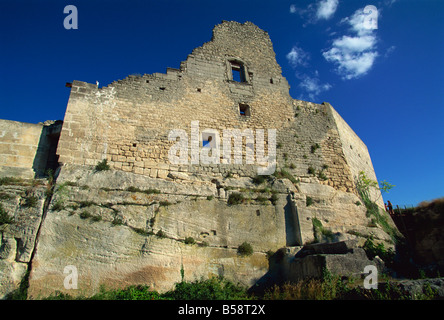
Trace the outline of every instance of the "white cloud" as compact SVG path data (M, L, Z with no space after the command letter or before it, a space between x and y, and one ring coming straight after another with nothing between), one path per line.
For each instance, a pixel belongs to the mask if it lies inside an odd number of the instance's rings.
M378 19L378 10L373 6L367 6L364 8L359 9L350 17L345 18L340 22L346 22L350 24L352 30L361 36L362 35L372 34L376 28L372 28L369 24L369 18L373 18Z
M294 46L291 50L286 56L286 57L289 62L294 68L298 66L305 66L307 65L307 61L309 58L309 54L307 53L302 49L296 46Z
M332 46L342 50L345 52L362 52L367 50L371 50L375 45L377 39L373 36L367 35L369 36L354 37L344 36L341 38L335 39Z
M356 34L355 36L351 36L345 35L334 40L330 49L323 52L323 55L326 60L335 64L337 68L337 72L345 79L350 79L357 78L365 74L371 69L378 54L376 49L377 43L377 39L375 33L376 29L370 28L365 19L367 16L363 9L358 9L353 15L342 20L342 22L348 23L350 26L350 31Z
M317 19L325 19L327 20L331 18L336 11L338 4L338 0L323 0L319 2L318 1L318 5L316 15Z
M327 61L337 64L337 69L338 73L342 75L346 79L353 79L366 74L371 68L375 60L379 53L373 51L353 53L348 53L344 51L337 48L333 48L328 51L323 53L324 56Z
M319 0L315 2L308 5L304 8L298 8L295 4L291 4L289 9L290 13L294 14L298 14L301 18L305 20L304 27L309 24L313 24L321 20L328 20L333 16L336 11L338 6L339 0Z
M300 74L296 76L302 81L299 83L299 87L305 92L307 96L309 101L315 101L320 94L331 89L333 86L328 83L321 83L318 72L315 70L315 74L311 76L306 74ZM301 99L306 99L305 94L301 94Z

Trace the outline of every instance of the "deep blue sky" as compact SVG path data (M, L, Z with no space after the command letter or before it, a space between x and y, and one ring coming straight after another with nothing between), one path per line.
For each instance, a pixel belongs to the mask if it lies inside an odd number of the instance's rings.
M415 205L419 202L444 196L444 1L438 0L318 0L314 1L294 0L273 0L202 1L198 0L126 1L121 0L107 1L92 0L86 1L44 1L0 0L0 118L35 123L51 119L63 119L69 95L64 83L78 80L105 85L131 74L165 72L167 67L177 68L193 49L210 40L213 26L224 20L251 21L268 32L274 45L277 60L291 86L290 93L293 97L320 103L324 101L330 102L368 147L378 179L387 181L397 186L383 198L399 205ZM366 5L374 5L378 10L378 29L360 29L356 19ZM62 10L70 3L78 8L78 30L66 30L62 24L66 16Z

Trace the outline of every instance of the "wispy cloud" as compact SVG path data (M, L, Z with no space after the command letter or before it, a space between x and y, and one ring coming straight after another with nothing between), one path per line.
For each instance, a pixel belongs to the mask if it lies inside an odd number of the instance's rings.
M286 57L291 66L295 68L295 67L300 66L307 66L308 61L310 57L308 53L303 50L302 48L295 46L294 45L290 52L286 55Z
M310 23L315 23L321 20L328 20L333 16L337 9L339 2L338 0L321 0L310 4L304 8L300 8L293 4L290 5L289 12L293 14L298 14L302 18L306 20L304 26Z
M353 15L342 20L342 23L348 23L350 26L350 30L353 36L345 35L334 40L330 49L323 52L323 55L326 60L335 64L337 72L345 79L350 79L357 78L367 73L372 67L375 60L379 55L376 49L377 45L377 38L375 32L376 29L369 26L368 17L368 12L364 12L364 8L356 11Z
M314 75L310 75L306 74L298 75L298 79L299 77L301 81L298 86L305 92L308 97L309 101L315 101L321 93L322 93L331 89L332 87L333 86L328 83L322 83L319 78L319 74L316 70ZM303 93L300 97L305 98Z
M319 2L318 3L316 14L317 19L324 19L328 20L329 19L333 16L336 11L338 4L338 0L323 0Z
M289 64L295 71L296 77L300 80L299 87L301 90L300 99L308 99L312 101L316 100L319 95L324 92L328 90L333 86L327 83L322 83L319 78L319 74L318 71L313 72L309 71L310 66L309 62L310 58L310 54L298 46L293 46L291 50L287 53L286 57Z

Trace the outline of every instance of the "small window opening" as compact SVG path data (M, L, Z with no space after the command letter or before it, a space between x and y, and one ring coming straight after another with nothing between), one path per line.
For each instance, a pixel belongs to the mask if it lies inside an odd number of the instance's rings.
M204 139L203 142L203 147L207 147L210 148L211 146L212 136L208 136L205 141Z
M146 80L146 83L149 83L149 80Z
M201 92L201 88L197 88L197 92Z
M237 62L231 62L232 78L233 81L240 82L246 82L245 71L244 66L241 64Z
M210 148L214 148L215 146L215 138L214 133L206 132L202 132L202 147Z
M133 143L133 147L137 147L137 144L135 143Z
M165 87L160 87L159 89L163 91L167 88Z
M273 84L274 83L272 78L270 78L270 84Z
M251 115L250 110L250 106L246 104L239 104L239 111L241 116L249 116Z

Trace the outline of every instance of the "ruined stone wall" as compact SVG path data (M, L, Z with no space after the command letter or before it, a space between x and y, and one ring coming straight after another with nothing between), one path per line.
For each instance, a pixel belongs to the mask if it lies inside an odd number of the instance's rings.
M332 108L331 108L335 123L338 129L340 139L343 152L345 156L347 166L350 168L353 179L353 182L356 182L360 171L364 171L367 177L375 181L378 181L375 173L369 152L367 147L364 143L338 113ZM370 189L372 200L376 201L379 206L383 208L383 200L379 191Z
M223 129L252 129L255 135L258 129L263 129L267 140L267 129L277 129L277 160L279 168L284 168L297 178L314 180L350 192L353 186L353 180L344 157L339 134L328 106L293 100L288 93L289 87L276 60L268 34L251 23L224 22L214 28L212 40L195 49L181 65L180 69L167 69L167 73L128 77L102 88L74 80L66 114L59 149L61 163L93 165L106 158L114 169L163 178L167 177L169 172L182 171L225 175L229 173L244 176L253 176L257 174L257 164L247 164L245 156L241 165L223 164ZM173 165L168 158L168 151L175 142L168 140L168 133L173 129L184 129L191 140L191 121L198 121L201 133L205 128L216 129L221 136L220 152L221 164L217 165L185 165ZM244 82L233 81L233 64L242 65ZM249 116L241 115L239 107L244 104L249 106Z
M43 124L35 124L4 120L0 120L0 176L13 176L27 178L34 178L36 172L40 172L44 167L44 163L38 159L40 155L43 147L41 145L39 150L39 144L43 127Z
M54 159L58 140L62 125L61 121L47 121L44 123L33 124L6 120L0 120L0 177L11 176L25 178L30 178L39 177L45 174L46 169L57 167L57 159Z

